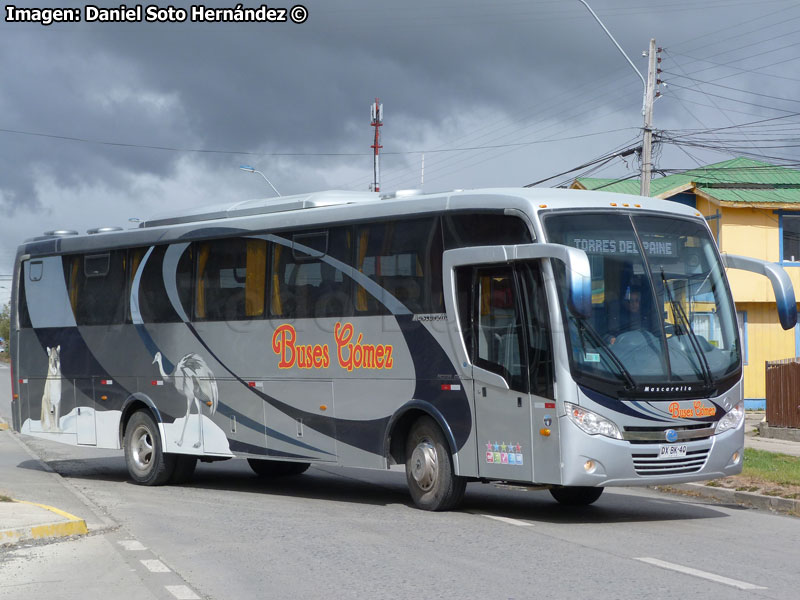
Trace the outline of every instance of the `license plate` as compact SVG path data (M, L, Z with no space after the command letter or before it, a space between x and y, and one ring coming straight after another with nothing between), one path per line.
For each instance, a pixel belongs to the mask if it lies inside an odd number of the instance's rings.
M687 444L679 444L677 445L660 445L659 459L669 459L686 457L687 453Z

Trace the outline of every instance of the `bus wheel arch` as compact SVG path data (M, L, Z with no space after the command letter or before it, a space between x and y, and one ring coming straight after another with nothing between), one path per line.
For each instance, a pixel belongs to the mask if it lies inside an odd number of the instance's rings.
M148 396L137 391L127 398L122 407L119 424L118 439L121 448L124 448L123 444L126 430L131 417L136 412L140 410L149 410L153 419L157 424L163 422L161 415L154 403Z
M400 408L391 418L387 426L384 441L384 456L395 464L404 464L406 459L406 442L411 429L418 420L423 417L430 417L437 423L446 439L451 454L455 455L458 450L452 431L444 418L436 407L425 401L412 400Z

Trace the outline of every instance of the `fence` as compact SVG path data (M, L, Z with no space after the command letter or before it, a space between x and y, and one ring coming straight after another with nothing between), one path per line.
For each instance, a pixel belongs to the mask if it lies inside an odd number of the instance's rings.
M766 362L766 421L772 427L783 427L800 428L800 358L791 358L775 361Z

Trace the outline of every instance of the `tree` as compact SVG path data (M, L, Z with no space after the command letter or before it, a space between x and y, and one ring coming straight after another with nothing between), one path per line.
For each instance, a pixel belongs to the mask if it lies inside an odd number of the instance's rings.
M10 332L10 303L7 303L3 308L0 314L0 338L4 339L6 346L9 340Z

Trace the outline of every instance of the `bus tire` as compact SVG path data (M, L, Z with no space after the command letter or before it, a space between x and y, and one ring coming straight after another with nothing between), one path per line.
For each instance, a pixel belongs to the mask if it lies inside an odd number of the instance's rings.
M175 466L169 481L172 484L184 484L189 482L192 480L197 464L197 457L189 455L184 455L179 454L174 455L175 461Z
M414 503L423 510L442 511L456 508L463 498L466 486L466 480L455 475L450 450L445 438L438 424L432 418L425 416L416 421L409 433L406 444L406 458L405 467L408 486Z
M132 415L125 430L124 445L125 458L129 474L136 484L154 486L166 484L175 470L176 458L174 454L163 454L162 449L162 443L158 427L148 410L139 410Z
M310 467L310 463L294 462L288 462L260 459L247 459L248 463L253 471L260 477L269 478L299 475L303 473Z
M604 487L572 486L566 486L562 487L554 487L549 490L554 499L564 506L586 506L590 505L599 499L603 491Z

